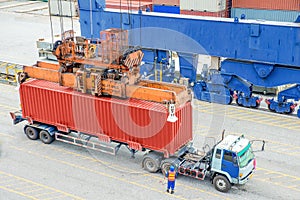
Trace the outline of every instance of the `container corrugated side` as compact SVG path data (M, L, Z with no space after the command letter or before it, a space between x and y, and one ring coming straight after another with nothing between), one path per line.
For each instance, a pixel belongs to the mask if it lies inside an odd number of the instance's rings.
M103 135L109 136L111 140L125 143L132 142L139 143L145 148L174 154L178 149L192 140L192 112L191 103L188 103L181 107L176 109L175 115L179 118L175 123L167 122L168 111L165 105L157 103L133 99L128 100L105 97L97 97L87 94L83 94L66 87L59 86L58 84L42 80L36 80L32 79L20 85L20 97L23 117L35 121L56 126L63 126L73 130L83 132L100 138Z
M180 0L180 9L183 10L190 10L201 11L216 12L224 10L226 7L226 5L227 1L225 0Z
M202 11L186 10L180 10L180 14L186 15L203 16L221 17L228 18L229 16L229 12L227 10L223 10L218 12L206 12Z
M236 17L240 18L242 14L245 14L246 15L246 19L252 19L265 20L272 21L291 22L295 22L295 21L300 14L300 11L293 11L273 10L266 10L250 9L236 8L232 8L231 11L231 17Z
M172 5L175 6L173 5L179 6L180 2L180 0L152 0L152 3L158 5Z
M232 0L232 7L235 8L247 8L258 9L277 10L287 10L300 11L300 0Z
M106 8L114 9L131 10L138 11L136 10L141 10L146 11L146 9L149 9L150 12L152 9L152 4L148 2L144 2L132 1L121 1L121 4L119 1L113 0L108 0L110 1L106 1Z
M100 1L94 0L78 0L78 3L79 9L84 10L98 10L98 12L101 7L102 9L102 5L99 4ZM121 5L128 4L151 4L152 0L130 0L132 1L124 0L105 0L105 8L107 4L109 4L108 8L111 7L112 4L117 4Z

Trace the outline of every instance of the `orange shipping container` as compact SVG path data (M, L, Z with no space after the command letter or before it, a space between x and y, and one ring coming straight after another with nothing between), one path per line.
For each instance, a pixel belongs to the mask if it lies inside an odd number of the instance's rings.
M179 6L180 2L180 0L152 0L152 3L155 5L164 5L162 4L167 5L174 5Z
M219 17L223 17L228 18L229 16L229 12L226 10L221 11L217 12L209 12L201 11L185 10L180 10L180 14L186 15L203 16Z
M232 0L232 7L235 8L243 8L258 9L277 10L289 10L300 11L300 0Z

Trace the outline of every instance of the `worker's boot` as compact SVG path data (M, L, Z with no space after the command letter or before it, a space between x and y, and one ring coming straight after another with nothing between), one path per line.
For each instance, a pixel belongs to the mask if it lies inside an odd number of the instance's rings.
M169 193L169 189L165 190Z
M174 190L171 190L171 194L175 193L174 192Z

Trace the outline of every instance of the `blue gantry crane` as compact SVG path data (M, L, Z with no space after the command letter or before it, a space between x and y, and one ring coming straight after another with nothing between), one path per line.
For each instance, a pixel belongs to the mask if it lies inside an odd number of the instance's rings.
M141 46L144 50L144 65L142 69L142 74L163 81L171 81L174 74L174 69L169 61L171 55L170 50L177 52L179 59L181 76L189 78L190 83L197 99L213 102L228 104L235 98L238 105L248 107L258 107L262 99L252 95L252 86L273 87L288 84L295 84L291 88L281 91L275 99L265 99L270 110L280 113L289 113L293 112L300 97L300 24L239 19L190 16L175 14L109 9L105 9L105 0L79 0L80 19L81 31L82 36L89 38L98 38L101 30L112 28L122 28L130 31L129 43L133 46ZM205 72L200 80L197 80L197 54L211 55L219 61L214 68ZM296 21L300 22L300 15ZM300 118L300 109L297 114Z

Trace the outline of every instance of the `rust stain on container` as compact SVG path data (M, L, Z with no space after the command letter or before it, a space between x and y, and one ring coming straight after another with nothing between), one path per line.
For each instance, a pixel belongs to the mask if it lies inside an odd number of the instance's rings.
M55 126L62 126L71 130L83 132L100 138L103 134L109 136L111 140L126 143L134 142L139 144L143 147L149 149L174 154L178 149L192 140L192 108L190 102L177 108L175 114L179 118L175 123L167 122L168 111L165 105L157 103L133 99L121 99L106 97L96 97L91 95L80 93L67 87L60 86L56 83L40 80L32 79L20 85L20 98L22 106L22 113L24 118L29 118L35 121L48 124Z
M232 7L235 8L246 8L259 9L278 10L287 10L300 11L300 0L232 0Z

